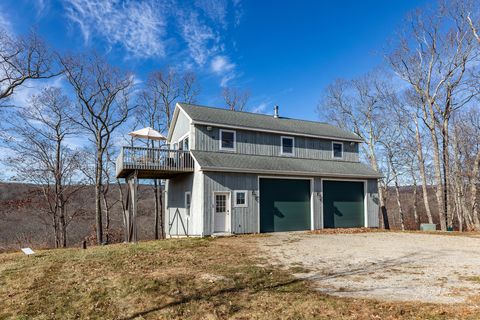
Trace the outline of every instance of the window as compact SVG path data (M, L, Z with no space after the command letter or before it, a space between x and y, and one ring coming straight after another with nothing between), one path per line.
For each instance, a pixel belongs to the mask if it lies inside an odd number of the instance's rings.
M236 145L236 133L235 131L227 130L220 129L220 150L235 151Z
M294 138L292 137L288 137L282 136L281 139L281 154L284 155L294 155Z
M343 143L333 142L332 145L332 150L333 158L335 158L339 159L343 158Z
M247 191L243 190L239 191L235 191L234 194L235 199L234 200L235 207L246 207L248 206L247 199Z
M187 136L183 141L183 150L184 150L188 151L189 149L189 139Z
M187 211L188 216L190 214L191 198L191 192L185 192L185 207Z

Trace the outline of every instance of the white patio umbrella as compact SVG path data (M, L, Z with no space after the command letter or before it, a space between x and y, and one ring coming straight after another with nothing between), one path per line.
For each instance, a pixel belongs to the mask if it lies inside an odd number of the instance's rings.
M128 133L130 135L135 138L142 138L150 140L156 140L158 141L163 140L167 140L167 138L159 132L151 127L147 127L145 128Z

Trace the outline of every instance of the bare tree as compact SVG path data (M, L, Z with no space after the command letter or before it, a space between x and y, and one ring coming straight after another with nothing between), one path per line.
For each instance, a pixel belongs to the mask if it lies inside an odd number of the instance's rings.
M382 78L384 76L380 71L376 71L358 79L350 81L344 80L337 80L329 86L327 88L318 107L318 111L320 115L341 127L355 132L364 142L363 150L373 168L381 173L379 153L380 142L388 125L385 116L387 108L388 97L392 90ZM389 229L389 224L386 206L386 199L387 185L385 179L380 179L379 198L381 213L380 217L383 222L385 228Z
M222 95L224 99L226 105L229 110L242 111L245 109L246 105L247 104L250 97L250 93L248 90L242 91L240 89L236 88L232 88L226 87L227 88L223 88Z
M396 49L387 56L388 61L397 75L408 83L423 100L422 111L423 115L422 119L429 131L433 149L435 174L437 189L436 195L439 208L439 215L442 231L451 226L452 218L448 211L449 141L449 121L452 113L470 101L473 95L466 79L467 75L466 70L476 59L478 54L468 23L454 14L455 10L447 6L441 6L438 11L417 12L409 21L409 27L405 33L400 39Z
M27 81L33 79L44 79L53 77L61 73L55 66L55 60L45 44L33 30L28 36L20 37L15 37L8 35L6 30L0 29L0 107L8 106L4 101L13 94L16 89Z
M407 90L405 96L404 95L406 102L403 108L398 111L403 113L405 121L403 123L404 128L408 131L410 136L415 136L416 153L418 168L422 184L422 192L424 205L428 221L432 225L433 221L428 194L428 183L425 166L425 162L423 137L420 126L421 117L420 115L423 109L424 104L424 98L415 93L413 90ZM416 187L416 180L413 173L414 169L413 166L415 162L412 157L410 161L411 165L412 179Z
M165 134L166 135L172 121L173 111L176 102L194 103L199 93L199 89L194 73L189 73L179 74L175 70L171 69L167 71L158 71L150 74L145 87L139 94L139 107L136 118L141 125L145 126L149 126ZM163 207L163 200L160 180L155 179L153 188L155 200L155 214L154 229L155 239L165 238ZM155 147L155 143L152 139L149 146Z
M7 159L6 163L15 170L19 179L36 184L41 189L47 208L46 212L50 218L54 234L56 247L67 245L67 227L79 210L69 210L68 206L71 198L82 187L78 180L78 169L80 165L80 159L78 151L72 150L66 145L66 139L76 133L71 121L67 115L72 108L69 100L60 89L51 87L43 90L41 94L33 96L28 106L18 111L10 123L13 127L14 135L9 143L15 155Z
M94 54L90 56L72 56L61 58L61 62L64 68L68 80L72 86L77 98L76 115L71 118L90 135L90 140L95 144L95 205L96 237L99 244L103 243L102 204L102 188L104 181L104 171L106 151L116 129L123 124L134 107L130 103L129 99L133 83L133 77L110 64L104 59Z

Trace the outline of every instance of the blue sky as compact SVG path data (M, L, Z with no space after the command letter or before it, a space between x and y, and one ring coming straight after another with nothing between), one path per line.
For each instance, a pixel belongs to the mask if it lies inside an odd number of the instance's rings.
M183 70L192 70L197 74L201 87L200 104L222 106L221 86L237 87L252 92L247 108L251 111L270 113L275 104L279 105L282 116L314 120L318 118L314 110L324 87L337 78L351 78L369 71L383 61L382 52L408 12L425 5L426 1L403 0L399 1L261 1L227 0L157 1L153 0L133 1L79 0L2 0L0 4L0 25L19 35L33 26L59 52L75 52L91 49L106 55L112 63L134 73L141 82L150 71L168 66ZM23 101L32 89L20 91L16 100Z

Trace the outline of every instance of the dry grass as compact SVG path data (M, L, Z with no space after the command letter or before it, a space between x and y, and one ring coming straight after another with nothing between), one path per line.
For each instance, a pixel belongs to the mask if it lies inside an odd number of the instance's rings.
M147 242L136 245L114 245L103 247L93 247L86 250L72 249L43 251L31 258L18 254L0 254L0 318L29 319L70 319L74 318L113 319L222 319L226 318L243 319L332 319L395 319L402 318L413 319L424 318L433 319L478 318L479 311L474 304L449 306L412 303L394 303L330 297L312 290L306 282L296 279L286 271L269 266L265 260L257 257L251 237L237 237L214 239L189 239Z

